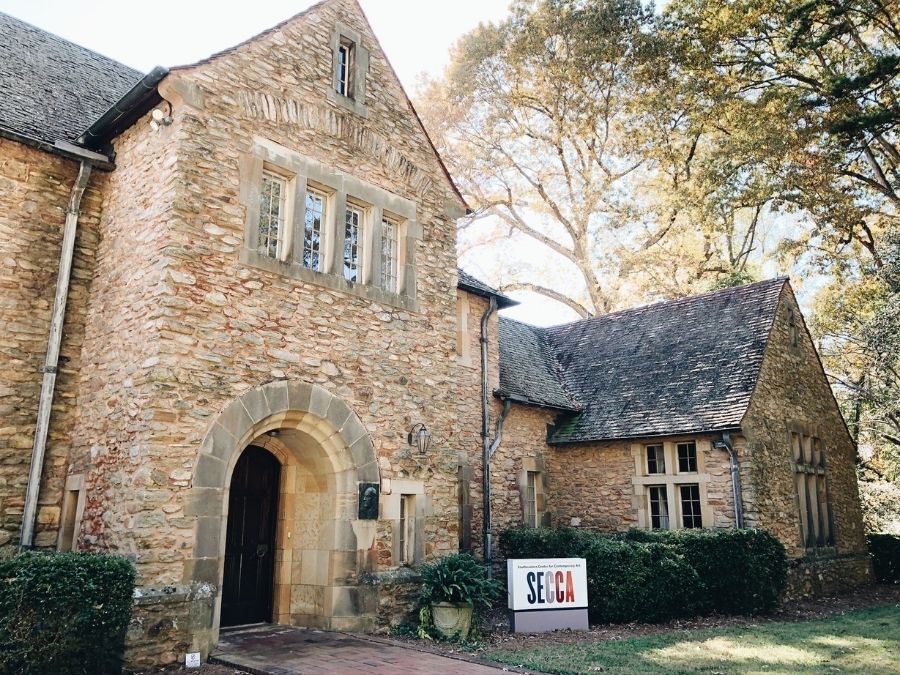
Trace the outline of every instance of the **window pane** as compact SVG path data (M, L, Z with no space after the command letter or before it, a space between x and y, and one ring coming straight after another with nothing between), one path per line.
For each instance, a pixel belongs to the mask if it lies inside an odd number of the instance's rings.
M337 92L343 95L347 95L347 87L348 57L349 55L347 46L341 45L338 50L338 57L339 61L338 66L338 73Z
M677 449L679 469L679 473L694 472L698 472L696 446L694 442L678 443Z
M664 486L649 486L651 520L651 529L669 529L669 513L668 509L666 487Z
M325 211L325 196L312 190L307 192L306 199L304 233L303 264L306 268L318 271L321 269L320 264L321 234Z
M699 485L679 485L682 516L682 525L686 528L698 528L702 527L702 521L700 497Z
M354 207L348 207L346 211L345 226L344 257L344 264L343 275L346 280L352 282L357 282L361 280L360 257L360 250L362 211Z
M525 525L532 527L537 527L536 490L537 473L530 471L526 473L526 493L524 497L525 515Z
M283 239L284 216L285 210L286 180L269 172L263 172L260 193L257 244L257 253L272 257L279 257L279 247Z
M401 496L400 501L400 511L398 532L399 536L399 543L398 543L400 563L407 562L406 545L407 509L407 501L405 496Z
M665 474L666 472L663 447L660 443L656 445L647 446L647 468L648 474Z
M398 242L397 237L398 233L398 229L396 224L389 220L383 218L382 222L381 275L381 287L385 290L391 292L397 292L397 269L398 261L397 250Z

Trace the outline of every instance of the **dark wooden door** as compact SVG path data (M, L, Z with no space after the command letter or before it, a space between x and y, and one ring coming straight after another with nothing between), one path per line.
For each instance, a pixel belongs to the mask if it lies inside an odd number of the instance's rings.
M226 541L221 620L222 627L271 621L274 590L275 528L277 517L277 500L279 488L280 464L274 456L262 448L250 446L244 450L235 467L231 481Z

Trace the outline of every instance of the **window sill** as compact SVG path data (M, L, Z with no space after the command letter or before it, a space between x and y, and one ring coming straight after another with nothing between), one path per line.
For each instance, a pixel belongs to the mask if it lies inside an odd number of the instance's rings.
M354 98L348 97L332 89L327 96L327 100L363 118L368 118L367 108L365 104L358 101Z
M395 293L391 293L370 285L349 282L337 275L319 272L305 268L297 264L282 262L243 247L240 253L240 262L247 265L269 272L344 293L373 302L398 308L417 313L420 311L416 300L405 295Z

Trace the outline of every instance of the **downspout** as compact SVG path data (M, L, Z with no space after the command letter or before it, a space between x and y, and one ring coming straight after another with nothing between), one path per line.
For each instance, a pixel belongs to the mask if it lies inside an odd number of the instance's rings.
M731 477L733 494L735 527L738 529L744 529L744 524L741 481L737 454L730 437L730 433L723 432L721 441L715 443L715 446L726 450L729 456Z
M490 466L491 447L489 429L490 424L488 367L489 363L488 336L488 323L491 316L497 309L497 300L492 295L488 306L481 319L480 345L481 349L482 401L482 427L481 434L482 438L483 518L483 541L484 561L489 579L492 574L492 540L491 525Z
M57 283L52 311L46 358L41 370L43 374L30 467L26 491L19 550L32 548L41 478L58 366L60 348L73 259L75 240L82 198L89 181L92 167L88 159L82 159L77 177L71 191L66 215Z

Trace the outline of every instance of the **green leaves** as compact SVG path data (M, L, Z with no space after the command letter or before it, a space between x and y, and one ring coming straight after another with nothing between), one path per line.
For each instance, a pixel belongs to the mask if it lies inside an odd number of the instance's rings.
M664 621L673 618L713 613L750 614L769 611L777 607L786 582L787 560L783 545L773 536L761 530L685 530L677 532L634 530L616 536L571 529L526 528L506 530L500 534L500 548L507 558L538 558L583 557L587 560L588 576L589 614L593 622Z
M495 581L487 579L484 567L468 554L453 554L441 558L434 563L423 565L419 571L423 580L420 592L420 603L425 604L444 602L469 604L478 609L489 609L502 593L502 587Z
M125 559L112 556L77 553L48 554L26 553L0 562L0 673L24 675L51 673L58 675L101 675L120 672L125 633L130 619L135 575L134 567Z

